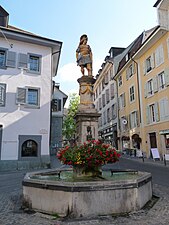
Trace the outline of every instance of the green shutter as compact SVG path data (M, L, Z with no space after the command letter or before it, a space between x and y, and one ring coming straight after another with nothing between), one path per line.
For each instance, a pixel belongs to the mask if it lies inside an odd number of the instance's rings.
M15 69L16 65L16 52L8 51L7 52L7 57L6 62L6 66L10 67L14 67Z
M158 103L157 102L153 105L155 105L155 116L156 122L160 121L159 112L158 107Z
M18 68L27 68L28 58L27 54L19 53L18 58Z
M154 77L153 80L153 89L154 93L157 92L158 92L158 75Z
M168 86L169 84L169 68L166 68L164 72L165 80L165 85Z

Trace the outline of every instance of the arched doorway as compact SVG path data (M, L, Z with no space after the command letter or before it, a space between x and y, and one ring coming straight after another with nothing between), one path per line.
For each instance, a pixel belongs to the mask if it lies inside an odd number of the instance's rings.
M21 151L21 157L37 157L38 155L38 144L33 140L27 140L22 144Z

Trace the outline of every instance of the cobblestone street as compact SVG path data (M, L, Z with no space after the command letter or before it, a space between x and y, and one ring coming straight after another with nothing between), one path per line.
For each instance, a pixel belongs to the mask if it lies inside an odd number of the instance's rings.
M21 209L22 199L22 187L21 183L24 176L24 172L15 172L12 173L8 172L4 173L0 173L0 225L89 225L128 225L126 224L135 225L169 225L169 188L164 186L153 184L153 189L154 195L160 197L153 206L122 216L113 217L111 216L102 216L95 218L77 219L79 220L71 219L65 219L63 220L54 216L44 214L35 212L28 211L26 212ZM3 182L5 184L6 179L7 186L3 186ZM13 182L16 181L16 183Z

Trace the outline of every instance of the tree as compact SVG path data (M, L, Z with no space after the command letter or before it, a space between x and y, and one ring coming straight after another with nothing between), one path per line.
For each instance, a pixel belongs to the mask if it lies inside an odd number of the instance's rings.
M80 99L78 95L76 93L72 93L74 94L71 94L69 98L70 98L69 104L68 111L66 118L64 119L63 126L63 132L62 132L64 137L68 140L74 139L74 138L76 131L76 123L74 118L76 114L78 108L79 100Z

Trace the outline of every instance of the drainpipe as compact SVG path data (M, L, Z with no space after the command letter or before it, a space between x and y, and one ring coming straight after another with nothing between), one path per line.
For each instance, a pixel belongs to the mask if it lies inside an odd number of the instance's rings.
M140 91L139 82L138 69L138 64L131 56L131 60L136 64L136 68L137 80L137 84L138 94L137 92L138 96L138 99L139 103L138 108L139 106L139 114L140 124L142 120L141 115L141 110L140 97Z

